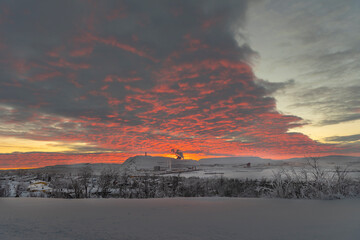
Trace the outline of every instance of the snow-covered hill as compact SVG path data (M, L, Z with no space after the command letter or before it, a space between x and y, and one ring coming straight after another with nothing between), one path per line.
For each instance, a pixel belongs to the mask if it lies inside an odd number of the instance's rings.
M170 160L174 174L178 175L179 170L182 172L180 176L189 177L208 177L219 176L235 178L269 178L273 176L273 172L275 172L282 168L290 168L301 169L305 167L309 168L306 158L295 158L283 160L277 160L265 159L258 157L239 157L205 158L198 161L192 160L179 160L171 158L155 156L136 156L128 158L123 164L107 164L103 163L87 164L59 165L36 169L29 169L28 172L39 173L52 173L57 174L61 173L66 174L77 174L81 168L87 166L91 167L95 175L99 175L103 169L111 168L120 172L120 174L126 172L130 174L161 174L168 173ZM351 172L351 176L356 178L360 176L360 157L340 156L327 156L320 157L318 161L321 167L331 172L337 166L341 166ZM250 163L250 168L246 165ZM192 171L185 171L187 169Z
M170 162L171 160L171 165L173 169L187 168L197 166L199 166L199 162L194 160L179 160L171 158L155 156L134 156L136 157L131 157L125 161L122 165L122 171L131 172L154 170L155 165L156 166L160 167L160 169L168 169L169 167Z
M80 170L81 169L87 166L89 166L92 170L94 174L98 175L104 169L109 167L116 170L120 170L122 168L122 164L96 163L91 164L89 163L81 163L79 164L59 165L48 166L41 168L33 169L29 169L26 171L33 172L43 172L52 173L77 174Z

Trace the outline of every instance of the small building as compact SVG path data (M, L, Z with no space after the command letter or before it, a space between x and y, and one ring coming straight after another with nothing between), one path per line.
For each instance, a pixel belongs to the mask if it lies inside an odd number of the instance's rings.
M42 192L46 193L47 192L51 192L53 188L49 187L49 183L44 181L34 180L33 182L32 180L27 190L30 192Z

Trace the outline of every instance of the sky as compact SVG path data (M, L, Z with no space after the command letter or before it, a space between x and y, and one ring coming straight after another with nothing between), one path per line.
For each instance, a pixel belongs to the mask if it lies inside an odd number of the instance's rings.
M144 1L94 1L90 0L52 1L18 1L2 0L0 4L0 169L17 168L30 168L51 165L91 162L121 163L129 157L146 152L151 155L171 156L171 149L181 149L186 159L199 159L207 157L250 156L278 159L309 156L340 155L360 156L360 14L359 1L310 0L296 1L254 0Z

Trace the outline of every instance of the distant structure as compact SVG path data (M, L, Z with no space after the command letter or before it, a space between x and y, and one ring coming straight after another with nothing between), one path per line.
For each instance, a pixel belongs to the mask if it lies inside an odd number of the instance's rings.
M46 193L47 192L51 192L52 190L51 186L50 188L49 185L50 183L48 182L37 180L33 181L32 180L27 190L30 192L42 192Z
M178 149L171 149L171 151L174 155L175 153L176 159L183 160L184 158L182 151ZM171 158L169 158L168 165L169 170L172 171L172 162Z
M178 149L174 150L176 149L171 149L171 152L176 155L176 159L183 160L184 158L182 151Z
M251 163L249 161L248 163L239 165L239 166L243 166L245 168L250 168L251 167Z
M172 170L172 160L173 159L169 158L168 163L168 168L171 172Z

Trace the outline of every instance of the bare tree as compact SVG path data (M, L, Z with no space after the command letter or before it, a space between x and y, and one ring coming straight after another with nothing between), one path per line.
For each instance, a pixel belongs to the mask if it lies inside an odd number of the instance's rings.
M75 177L72 177L71 180L71 188L74 190L75 198L81 198L83 197L83 193L81 188L81 184L79 179Z
M326 177L326 173L324 168L320 167L320 161L319 163L320 158L318 157L307 157L306 159L308 167L309 165L310 167L310 171L312 175L314 178L315 182L321 182Z
M84 192L85 198L88 198L90 196L90 192L88 192L88 186L89 182L91 179L93 175L93 173L92 169L90 165L85 165L87 166L82 167L79 172L79 181L82 188L84 189L85 193Z
M10 188L8 184L3 184L5 185L1 185L0 188L0 197L9 197L10 195Z
M118 171L114 169L109 167L102 170L99 179L99 187L101 190L101 194L103 198L108 197L108 195L110 191L110 189L116 186L117 185L118 177Z
M344 168L340 166L335 166L334 173L332 178L333 182L333 189L335 194L340 194L344 196L351 194L348 188L349 188L351 184L350 178L348 176L348 172L349 174L347 167Z
M129 181L130 177L126 171L124 172L123 172L119 178L119 180L117 186L119 190L119 197L125 197L125 195L126 189L129 184L130 180Z
M63 183L59 177L53 177L51 180L51 181L50 185L52 189L52 194L51 192L52 197L58 198L63 197L65 196L63 191L62 190L66 188L66 184Z

